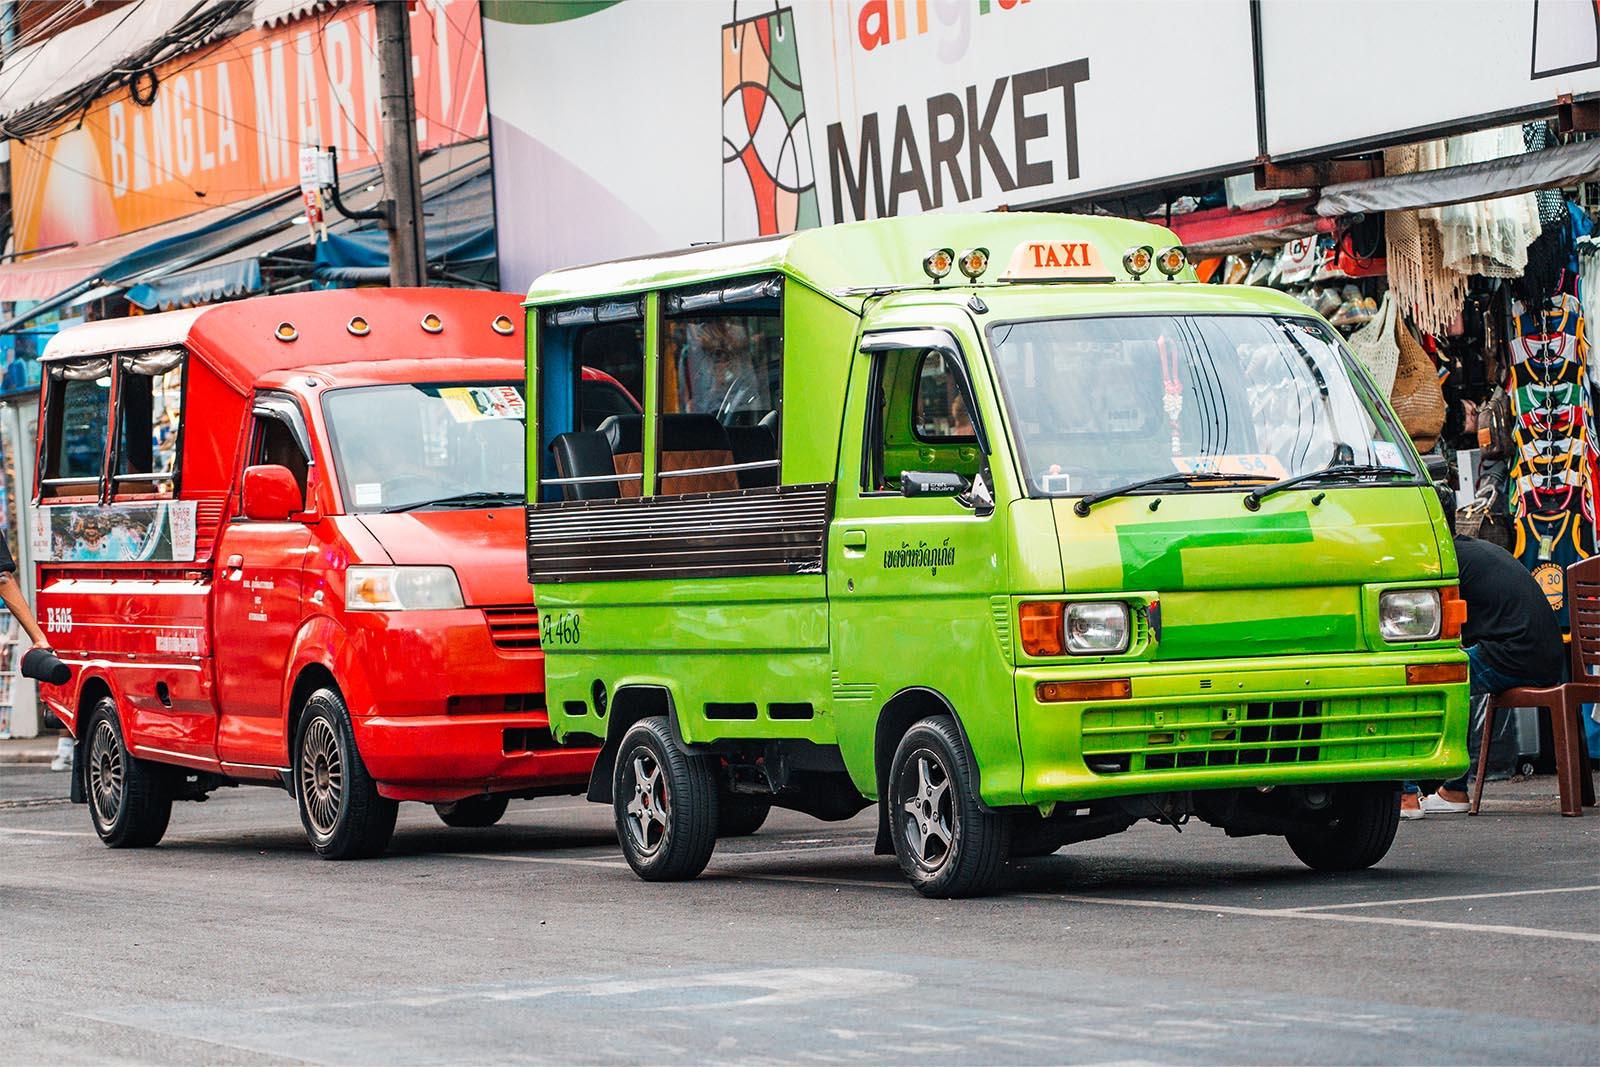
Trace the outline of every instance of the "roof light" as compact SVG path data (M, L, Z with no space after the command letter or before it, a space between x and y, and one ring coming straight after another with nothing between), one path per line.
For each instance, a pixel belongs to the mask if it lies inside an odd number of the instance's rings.
M954 265L955 259L955 253L953 249L945 248L935 250L928 253L923 260L923 268L926 274L936 283L948 275Z
M1129 249L1123 256L1122 264L1129 275L1136 280L1140 280L1153 264L1154 256L1154 249L1150 246L1140 246Z
M1186 251L1180 246L1174 246L1165 249L1158 254L1155 261L1157 269L1169 279L1173 278L1188 266Z
M279 323L274 332L274 336L281 342L292 342L298 338L298 332L292 323L286 321Z
M966 250L961 254L957 265L963 275L970 280L976 281L984 272L987 268L989 259L989 252L987 248L978 247Z
M442 320L438 314L430 312L423 316L420 324L422 329L426 332L432 334L436 334L441 333L444 327Z
M494 331L498 334L505 336L511 335L514 331L514 322L509 316L502 314L495 317L491 324Z
M358 315L352 317L347 324L347 328L348 332L355 336L361 337L370 333L370 325L364 317Z
M1031 241L1020 244L1014 251L1007 269L998 279L1003 282L1043 281L1047 280L1093 282L1101 283L1114 281L1113 275L1103 262L1096 246L1086 241Z

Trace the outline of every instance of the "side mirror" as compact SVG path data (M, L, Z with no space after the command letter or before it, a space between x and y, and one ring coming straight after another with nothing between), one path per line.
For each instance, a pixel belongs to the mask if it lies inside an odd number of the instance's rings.
M248 467L244 472L241 511L247 519L265 521L283 521L304 508L304 500L298 483L290 470L282 465L267 464Z
M1430 480L1436 483L1449 483L1449 461L1447 457L1436 453L1429 453L1422 456L1425 470Z
M958 496L968 491L970 487L968 481L959 474L947 472L934 472L904 471L901 475L901 492L904 497L911 498L944 496L949 497Z

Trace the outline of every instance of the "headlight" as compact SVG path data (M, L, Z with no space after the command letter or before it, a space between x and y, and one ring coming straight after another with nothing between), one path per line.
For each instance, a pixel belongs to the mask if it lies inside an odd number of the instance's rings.
M1391 642L1433 640L1440 635L1442 615L1440 594L1437 588L1394 590L1382 593L1379 602L1379 617L1380 633L1385 640Z
M345 605L348 610L384 611L462 608L464 603L458 580L452 568L443 566L415 566L389 567L355 566L347 569Z
M1080 655L1101 655L1122 653L1129 647L1130 613L1127 604L1115 601L1068 603L1066 610L1066 646L1069 653Z

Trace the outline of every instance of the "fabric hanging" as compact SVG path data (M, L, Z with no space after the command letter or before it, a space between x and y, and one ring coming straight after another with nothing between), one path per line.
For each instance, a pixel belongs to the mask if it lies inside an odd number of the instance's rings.
M1577 246L1579 265L1579 298L1586 323L1600 322L1600 239L1591 236L1579 239ZM1591 387L1600 388L1600 351L1591 345L1586 358L1587 376Z
M1440 229L1442 266L1458 272L1493 277L1515 277L1522 274L1527 262L1527 248L1541 230L1538 202L1534 193L1516 195L1422 210L1422 218L1432 220ZM1524 151L1521 128L1513 126L1453 137L1443 142L1444 166L1456 166L1519 155Z
M1388 211L1385 217L1389 282L1400 310L1408 315L1421 332L1437 335L1443 334L1464 305L1468 284L1467 276L1445 267L1437 224L1417 211ZM1443 151L1439 141L1385 150L1385 174L1407 174L1441 165Z

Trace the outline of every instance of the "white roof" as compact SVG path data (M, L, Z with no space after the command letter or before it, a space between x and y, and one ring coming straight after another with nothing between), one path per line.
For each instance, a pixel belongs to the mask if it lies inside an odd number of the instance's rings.
M96 356L116 352L146 350L181 345L186 341L194 319L211 308L203 306L155 314L135 316L91 322L63 329L51 337L41 357L43 363L88 356Z

